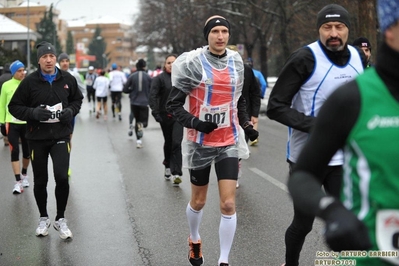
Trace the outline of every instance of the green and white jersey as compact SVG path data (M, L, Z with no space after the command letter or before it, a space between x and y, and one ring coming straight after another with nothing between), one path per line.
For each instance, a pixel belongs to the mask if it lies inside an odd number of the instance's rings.
M345 150L344 177L341 199L346 207L354 212L365 224L368 228L373 245L372 250L379 251L399 251L399 118L399 104L392 96L389 91L376 72L374 68L370 68L362 75L356 78L360 93L361 105L358 119L348 137ZM399 258L377 259L368 256L364 258L357 258L357 265L399 265Z

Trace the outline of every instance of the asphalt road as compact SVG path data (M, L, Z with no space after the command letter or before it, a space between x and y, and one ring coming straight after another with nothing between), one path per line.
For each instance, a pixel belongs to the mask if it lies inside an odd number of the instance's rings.
M70 192L66 215L75 238L70 241L61 240L52 226L47 237L37 238L35 232L39 215L33 194L33 181L22 195L13 195L12 190L14 182L8 147L0 146L0 167L1 171L0 186L0 265L23 265L36 266L49 265L71 265L84 266L88 265L139 266L187 266L187 247L188 227L184 211L190 198L190 187L187 170L184 170L183 182L178 189L163 179L163 137L159 126L151 116L148 128L144 130L143 149L135 149L135 137L127 136L129 107L126 95L123 100L123 121L110 118L106 122L89 114L89 104L85 102L78 117L72 142ZM230 257L230 264L234 266L280 266L284 261L284 233L292 218L292 204L285 185L288 168L285 158L285 148L287 132L285 127L262 116L259 125L260 141L258 146L250 147L251 157L243 162L243 174L237 194L237 208L238 226ZM205 265L216 265L218 257L218 229L220 217L216 176L212 170L208 198L200 231L205 259ZM322 239L322 224L317 220L314 229L307 238L301 256L300 265L314 265L316 251L327 250ZM51 221L55 219L54 183L51 162L49 168L50 178L48 188L48 210ZM30 167L28 173L32 178L32 172Z

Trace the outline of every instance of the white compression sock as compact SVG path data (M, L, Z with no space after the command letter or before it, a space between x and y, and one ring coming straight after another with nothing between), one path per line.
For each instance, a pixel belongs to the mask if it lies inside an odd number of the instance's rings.
M188 203L186 210L186 215L187 217L190 230L190 236L191 240L195 243L198 242L199 239L200 241L199 228L202 218L203 214L203 211L202 210L198 211L194 210L190 205L190 203Z
M221 219L219 229L220 251L220 256L218 262L218 264L223 263L221 262L228 263L228 259L229 255L232 245L235 234L237 223L237 217L235 212L233 215L221 215Z

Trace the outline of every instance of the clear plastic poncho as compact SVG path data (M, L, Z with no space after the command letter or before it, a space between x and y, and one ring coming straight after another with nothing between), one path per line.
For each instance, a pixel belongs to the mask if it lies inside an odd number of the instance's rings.
M182 143L183 167L191 169L201 169L221 160L230 157L246 159L250 156L247 144L245 140L245 134L238 121L237 106L238 100L242 93L244 78L244 68L241 56L237 52L227 49L227 55L220 58L211 55L207 46L188 52L184 53L178 57L173 64L172 77L172 85L188 95L184 106L185 110L202 121L216 122L219 127L209 134L202 133L192 128L185 128Z

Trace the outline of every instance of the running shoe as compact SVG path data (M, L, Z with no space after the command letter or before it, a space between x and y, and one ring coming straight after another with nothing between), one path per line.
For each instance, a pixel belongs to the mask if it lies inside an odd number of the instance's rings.
M137 140L136 143L136 147L137 149L141 149L143 147L142 144L141 140Z
M201 240L197 240L199 241L197 243L193 243L189 236L188 240L189 244L189 250L188 259L191 265L196 266L198 266L203 265L204 261L204 259L202 253L202 249L201 244L202 246Z
M14 186L13 190L13 194L20 194L24 191L22 183L22 181L17 181Z
M119 121L122 121L122 118L121 113L118 113L118 117Z
M173 182L173 186L179 186L179 185L182 181L181 176L177 175L174 175L172 178Z
M72 239L73 237L72 233L68 227L67 222L68 221L64 218L60 218L57 222L56 220L53 226L59 233L61 239Z
M96 119L99 119L100 115L100 112L97 112L96 115Z
M47 217L40 217L39 220L38 226L36 230L36 236L47 236L48 234L48 228L49 228L51 223L49 218Z
M219 266L229 266L229 264L227 263L220 263Z
M257 146L258 142L258 138L253 141L249 141L249 145L252 146Z
M28 175L22 175L22 186L25 187L29 187L30 183L29 185L28 177L29 179Z
M140 122L137 123L137 129L138 127L137 132L137 136L138 138L142 138L143 136L143 124Z
M165 170L164 174L165 180L169 181L171 178L171 172L170 168L165 168Z
M130 124L128 132L128 136L132 136L133 134L133 128L134 128L132 124Z

